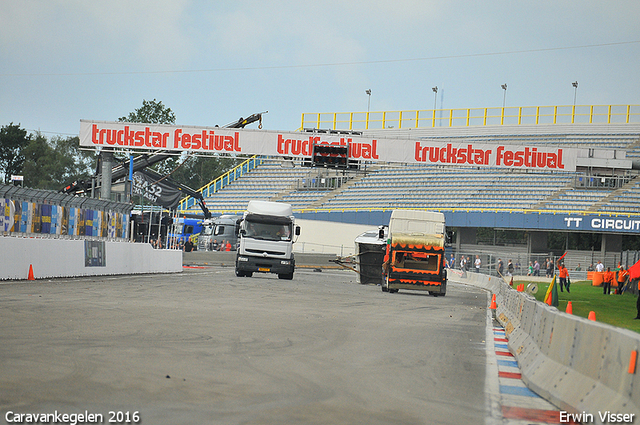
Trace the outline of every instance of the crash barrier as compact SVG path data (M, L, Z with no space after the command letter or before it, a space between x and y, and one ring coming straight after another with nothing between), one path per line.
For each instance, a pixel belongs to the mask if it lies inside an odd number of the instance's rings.
M12 280L16 279L91 276L148 273L169 273L182 271L182 251L154 249L148 244L99 240L77 239L28 238L6 236L0 238L0 280Z
M505 328L509 348L517 360L525 383L534 391L560 408L568 412L591 414L595 423L607 422L601 417L607 413L615 414L633 414L640 418L640 378L636 370L637 354L640 349L640 335L634 332L564 313L537 300L525 292L518 292L501 279L480 274L451 271L448 275L449 280L481 287L495 293L497 304L496 317Z

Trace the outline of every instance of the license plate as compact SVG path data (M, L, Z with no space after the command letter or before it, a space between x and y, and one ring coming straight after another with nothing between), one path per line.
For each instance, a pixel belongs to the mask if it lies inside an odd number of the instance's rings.
M264 272L270 272L270 268L258 268L259 271Z

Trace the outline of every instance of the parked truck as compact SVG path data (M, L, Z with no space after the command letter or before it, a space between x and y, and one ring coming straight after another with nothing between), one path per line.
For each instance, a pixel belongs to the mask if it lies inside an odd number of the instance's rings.
M240 223L239 238L235 270L236 276L243 277L251 277L254 272L273 273L277 274L280 279L293 279L295 264L293 249L294 237L300 235L300 227L296 226L291 205L277 202L259 201L250 201Z
M387 253L384 258L383 269L386 275L382 285L382 292L396 292L400 289L421 290L427 291L434 296L445 296L447 279L445 264L445 225L444 214L435 212L415 210L394 210L391 215L388 232Z
M224 214L218 217L203 220L202 231L199 235L198 240L198 250L207 251L215 250L218 248L214 244L220 245L224 241L229 243L232 251L235 251L237 246L239 229L243 216L239 215Z

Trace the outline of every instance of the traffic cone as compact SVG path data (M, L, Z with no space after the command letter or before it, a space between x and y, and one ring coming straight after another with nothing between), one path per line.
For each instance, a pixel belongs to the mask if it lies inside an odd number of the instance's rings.
M572 314L572 302L570 301L568 301L566 309L566 313L571 314Z
M594 311L590 311L588 317L588 319L592 321L596 321L596 315Z
M32 265L30 263L29 273L28 271L28 276L27 280L35 280L33 269Z
M490 309L492 310L496 310L497 309L496 296L494 293L492 296L492 300L490 305Z

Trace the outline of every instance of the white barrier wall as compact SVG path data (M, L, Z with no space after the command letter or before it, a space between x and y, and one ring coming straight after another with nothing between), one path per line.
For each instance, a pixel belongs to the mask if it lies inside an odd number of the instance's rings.
M124 242L104 242L104 266L86 266L85 255L85 241L80 239L76 240L48 238L0 237L0 280L13 279L27 279L30 266L32 266L35 278L69 277L84 276L150 273L182 272L182 252L173 250L155 250L148 244Z
M609 423L601 420L601 414L635 414L633 422L640 421L640 380L633 354L640 352L640 334L627 330L567 314L538 301L526 293L518 292L499 278L473 273L452 271L447 275L451 281L483 287L496 295L497 308L496 317L505 328L509 348L517 360L521 370L523 379L531 389L567 412L580 413L586 412L593 415L593 423Z

